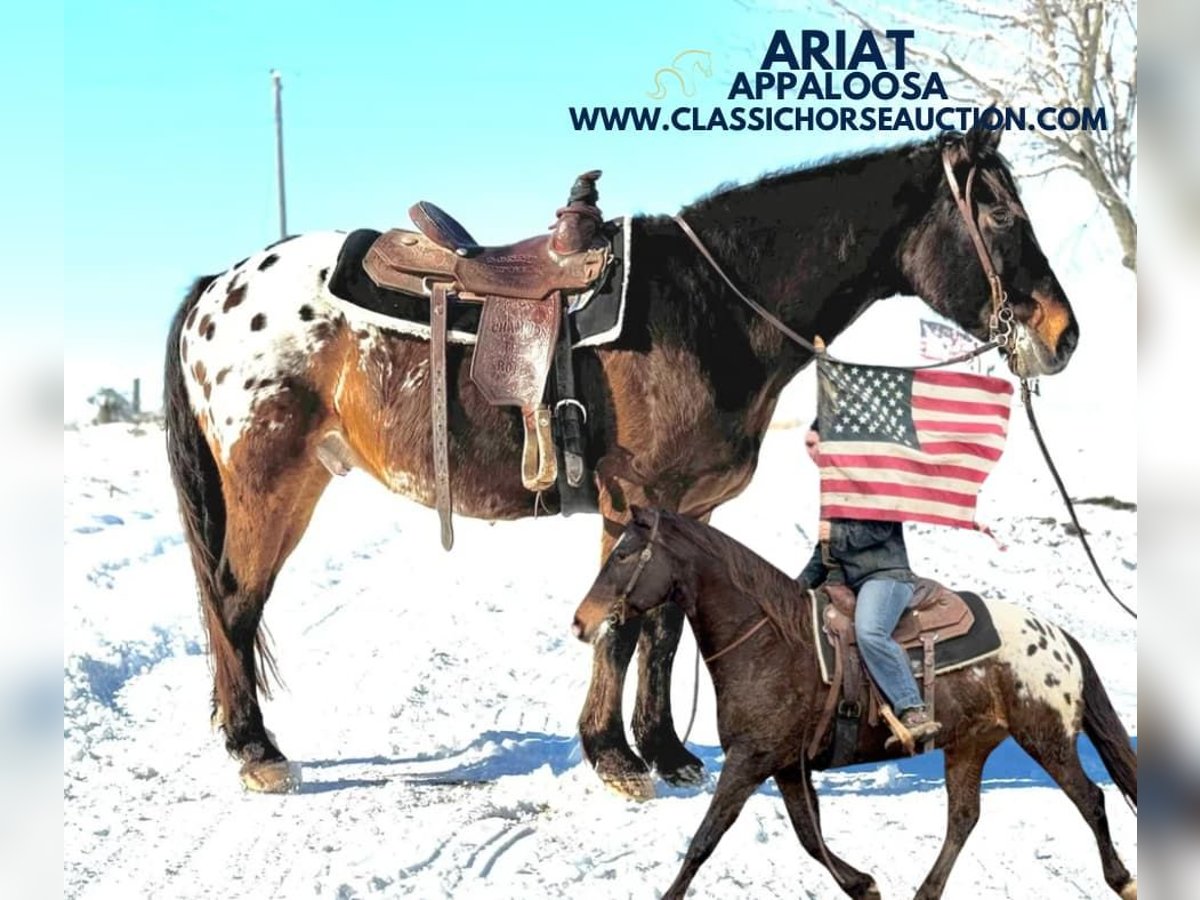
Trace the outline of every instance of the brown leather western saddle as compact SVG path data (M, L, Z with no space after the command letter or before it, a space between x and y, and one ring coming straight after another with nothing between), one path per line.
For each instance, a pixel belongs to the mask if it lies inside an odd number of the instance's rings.
M499 247L481 247L458 221L430 202L418 202L408 211L419 232L395 229L380 236L365 255L363 266L369 277L380 287L431 298L430 340L433 453L437 505L443 546L449 551L453 543L448 445L446 365L446 318L448 298L483 304L470 376L490 404L520 406L524 425L522 482L529 491L541 492L555 484L557 469L549 409L543 401L546 382L565 313L565 295L582 293L603 280L612 259L612 246L603 233L595 183L602 173L595 169L579 176L549 233Z
M876 712L882 712L895 731L898 723L879 696L859 655L854 625L856 595L847 585L827 583L816 589L827 594L830 602L825 608L821 624L834 649L834 667L829 676L830 688L808 751L810 759L816 756L836 714L837 722L829 766L842 765L850 761L857 740L858 726L866 698L872 724L876 721ZM926 706L934 717L935 643L967 634L976 620L974 614L962 597L932 579L918 578L908 613L902 616L892 636L905 650L920 647L923 651L922 679ZM906 729L897 735L909 753L913 752L911 737L905 742ZM922 746L925 751L933 748L931 738Z

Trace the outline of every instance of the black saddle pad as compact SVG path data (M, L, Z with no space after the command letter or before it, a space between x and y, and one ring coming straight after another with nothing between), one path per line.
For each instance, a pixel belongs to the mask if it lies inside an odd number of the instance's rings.
M965 635L935 643L935 673L959 669L994 655L1000 648L1000 639L985 603L977 594L965 591L955 591L964 599L974 616L974 624ZM829 599L823 591L813 591L816 601L813 605L814 630L821 635L818 645L823 681L829 685L834 669L834 646L821 626ZM923 649L919 647L908 651L911 670L919 681L923 675Z
M349 234L343 243L336 265L328 283L329 290L338 298L384 317L394 319L398 330L428 339L429 327L429 298L380 288L367 275L362 264L365 255L381 232L369 229L360 229ZM572 346L598 346L616 340L619 335L625 300L628 231L625 220L618 219L605 223L606 234L612 242L614 260L603 283L588 298L572 297L570 322ZM478 329L481 304L450 300L447 312L447 328L450 340L459 343L473 343Z

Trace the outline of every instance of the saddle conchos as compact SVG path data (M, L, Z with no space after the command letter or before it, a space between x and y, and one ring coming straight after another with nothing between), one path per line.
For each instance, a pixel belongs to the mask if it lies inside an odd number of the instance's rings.
M594 289L606 278L613 259L613 247L597 204L598 169L579 175L549 234L498 247L481 247L458 221L432 203L419 202L408 211L418 231L394 229L379 236L366 252L362 267L377 287L429 298L432 422L436 503L441 523L442 545L448 550L453 545L452 504L448 452L446 361L447 311L451 300L482 305L470 375L484 397L493 405L520 407L524 428L521 480L526 489L539 493L554 485L558 475L551 409L545 402L546 384L557 352L560 356L560 394L563 381L571 382L569 323L565 322L567 297ZM584 475L582 406L574 401L558 403L567 479L572 487L579 487Z

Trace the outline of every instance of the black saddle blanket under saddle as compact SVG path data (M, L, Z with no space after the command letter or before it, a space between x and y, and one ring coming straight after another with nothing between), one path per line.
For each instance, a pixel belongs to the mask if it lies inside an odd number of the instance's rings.
M996 654L1000 648L1001 642L985 603L978 595L965 591L957 591L969 607L974 617L974 622L967 634L935 643L935 674L952 671L974 664ZM818 655L823 682L831 684L835 661L833 644L822 626L826 608L830 602L825 591L812 591L815 600L813 604L814 631L822 637L817 643ZM908 650L911 671L919 681L923 676L923 649L918 646Z
M379 287L368 276L363 267L363 258L380 233L370 229L361 229L348 234L343 244L327 287L335 296L367 311L378 325L428 340L430 329L430 302L427 296L412 295ZM602 346L619 338L624 315L630 258L630 219L622 218L605 223L605 234L612 242L613 259L603 283L587 293L568 297L572 347ZM447 312L447 336L450 343L475 344L481 310L481 303L461 302L451 298Z

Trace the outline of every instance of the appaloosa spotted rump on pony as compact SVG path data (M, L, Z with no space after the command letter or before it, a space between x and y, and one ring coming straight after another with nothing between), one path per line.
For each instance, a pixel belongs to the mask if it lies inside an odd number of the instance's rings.
M711 804L691 842L678 875L663 897L679 899L749 798L768 777L775 780L802 846L825 865L839 886L852 898L879 898L875 880L837 857L824 843L810 769L828 767L828 748L811 748L828 690L820 677L809 590L741 544L706 524L669 512L637 509L575 615L573 630L582 641L595 641L666 604L686 614L711 674L717 701L717 725L725 760ZM1137 900L1137 885L1112 846L1101 790L1084 773L1076 746L1078 735L1086 732L1123 797L1137 805L1137 757L1086 652L1073 637L1041 617L1011 604L988 601L986 605L1001 642L998 654L938 677L935 700L943 729L937 740L944 752L949 821L942 850L916 895L919 900L940 898L952 868L979 815L981 776L987 756L1009 735L1047 771L1077 807L1096 838L1106 883L1125 900ZM852 764L885 760L904 752L886 745L889 730L881 723L861 730Z
M1037 241L1007 165L997 151L1000 132L974 131L773 175L705 197L680 212L693 240L671 216L638 216L626 221L628 297L619 336L574 352L575 388L587 411L588 464L595 472L604 527L599 549L604 560L635 504L653 505L701 519L745 489L754 473L762 443L782 388L813 358L779 329L832 340L874 301L911 293L982 340L990 337L1000 299L1014 324L1005 351L1014 370L1025 376L1050 375L1066 367L1080 334L1069 303ZM214 670L213 710L248 788L286 791L294 782L285 758L264 724L258 698L271 659L258 634L263 610L280 569L299 543L331 475L359 465L390 490L430 507L435 503L430 341L394 329L329 291L329 279L346 236L314 232L268 247L223 273L198 279L177 311L167 342L165 381L168 452L199 588ZM670 783L694 783L703 767L676 736L669 703L670 671L683 624L679 608L669 605L606 633L595 645L593 681L579 721L584 754L606 784L634 798L653 796L652 769ZM527 433L521 410L490 405L470 377L473 349L453 342L445 346L449 471L456 514L491 520L526 517L560 505L555 486L534 495L522 485L521 465ZM637 755L626 743L621 705L624 676L635 647L645 655L632 719ZM747 305L751 297L775 322Z

